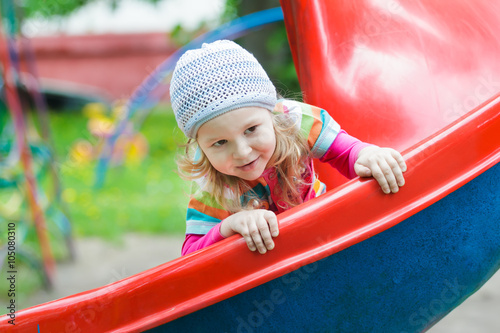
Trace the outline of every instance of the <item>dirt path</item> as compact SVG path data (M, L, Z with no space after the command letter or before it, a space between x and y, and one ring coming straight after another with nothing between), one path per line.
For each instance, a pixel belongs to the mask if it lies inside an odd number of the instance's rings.
M55 288L51 292L41 291L22 303L21 307L28 307L105 285L140 272L176 258L180 256L180 250L184 237L140 235L126 235L122 245L111 244L98 239L78 239L75 244L79 259L72 263L58 264ZM500 333L500 271L480 289L480 290L436 325L427 332L433 333Z

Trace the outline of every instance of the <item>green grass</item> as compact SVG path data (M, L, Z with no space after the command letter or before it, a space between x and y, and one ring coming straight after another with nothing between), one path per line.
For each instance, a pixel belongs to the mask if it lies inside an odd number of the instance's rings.
M182 133L176 127L175 119L170 109L155 109L141 126L140 131L146 138L149 146L149 152L142 162L128 161L108 168L104 186L98 189L94 188L96 172L96 162L77 162L71 157L70 149L79 140L86 140L95 147L99 145L99 140L91 135L87 128L88 118L78 113L51 113L51 124L55 146L59 160L59 171L63 188L63 198L68 206L76 236L96 236L115 240L125 233L130 232L183 234L185 226L185 211L187 203L188 184L179 178L176 173L175 156L179 142L182 142Z

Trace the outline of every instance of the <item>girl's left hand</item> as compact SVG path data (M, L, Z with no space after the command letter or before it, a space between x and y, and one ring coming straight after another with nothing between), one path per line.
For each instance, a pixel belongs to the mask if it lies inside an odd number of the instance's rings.
M406 163L400 153L393 149L389 148L382 148L375 146L369 146L362 149L359 153L354 168L357 175L361 177L368 177L373 176L378 182L385 194L399 192L399 187L403 186L405 182L403 174L407 169Z

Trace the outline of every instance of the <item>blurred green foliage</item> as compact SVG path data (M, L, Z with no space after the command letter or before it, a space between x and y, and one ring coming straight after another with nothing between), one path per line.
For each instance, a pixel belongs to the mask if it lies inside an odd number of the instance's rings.
M75 158L75 144L84 141L97 148L102 144L102 140L92 135L89 130L90 118L81 112L50 112L50 122L57 159L56 164L63 190L61 198L67 209L73 230L73 238L94 236L116 243L122 243L124 233L163 234L172 234L183 235L185 230L185 217L190 184L182 180L176 173L175 156L183 139L183 134L178 128L170 107L156 106L142 124L140 132L148 142L148 152L142 160L127 159L109 168L104 186L98 190L94 188L96 165L96 159ZM13 172L20 175L15 180L19 185L0 187L0 235L7 235L7 224L13 221L16 225L16 267L20 273L17 282L20 300L42 287L41 262L36 260L39 256L39 245L26 198L22 169L16 166L10 173L1 172L2 176L7 176ZM49 209L43 208L52 251L57 261L68 258L68 249L57 221L59 216ZM51 201L52 179L47 167L42 167L35 155L34 168L37 174L40 204L45 207ZM2 130L2 139L8 139L12 124L7 112L0 112L0 126ZM8 284L6 280L0 282L0 304L7 295ZM37 124L32 114L28 117L32 135ZM0 237L0 249L5 243L5 238ZM0 272L4 270L6 265L0 265ZM6 155L0 155L1 162Z
M241 4L241 0L226 0L225 5L224 11L221 18L222 21L225 22L232 20L238 17L238 9Z
M89 3L97 1L98 0L26 0L17 3L22 6L24 13L26 17L45 17L45 18L57 16L62 17L66 16L85 5ZM109 4L112 8L116 8L122 0L113 0L109 1ZM161 0L139 0L142 1L152 3L157 3Z
M302 95L288 41L286 29L283 21L265 26L238 39L237 42L255 55L266 71L276 87L279 94L283 97L301 101ZM224 19L230 19L246 15L268 9L280 6L280 0L263 0L259 1L247 0L226 0L226 7Z
M149 152L144 160L138 162L128 161L108 169L104 188L94 189L96 162L75 161L70 152L71 146L79 140L87 140L95 146L99 145L98 140L90 135L87 129L88 118L79 113L52 113L50 117L57 155L61 157L59 162L61 179L64 190L63 197L69 208L74 229L76 236L98 236L108 239L118 239L127 232L164 233L183 234L185 226L185 209L187 205L189 191L188 186L176 173L175 155L184 135L177 128L174 116L170 109L160 107L152 111L140 128L140 132L146 137L149 145Z

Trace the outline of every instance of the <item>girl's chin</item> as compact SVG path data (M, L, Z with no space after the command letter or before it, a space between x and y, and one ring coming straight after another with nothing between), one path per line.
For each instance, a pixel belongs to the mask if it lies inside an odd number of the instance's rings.
M234 176L249 181L253 181L259 178L262 174L263 173L256 170L253 172L249 172L241 173L241 172Z
M248 181L252 181L256 180L261 177L264 171L265 170L260 170L264 168L257 168L249 172L240 172L234 176Z

